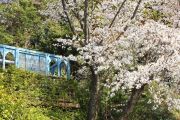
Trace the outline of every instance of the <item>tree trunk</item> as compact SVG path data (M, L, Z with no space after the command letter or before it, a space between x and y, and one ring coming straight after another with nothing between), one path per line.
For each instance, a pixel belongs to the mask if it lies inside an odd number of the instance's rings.
M97 73L96 75L95 72L94 67L92 66L90 66L90 68L92 75L90 87L90 98L89 102L88 111L87 120L95 120L97 116L98 99L99 84L99 81Z
M123 116L119 119L122 120L128 120L128 117L133 110L135 106L142 94L146 85L145 83L144 85L142 85L140 89L138 89L134 88L132 91L132 93L128 102L123 111Z

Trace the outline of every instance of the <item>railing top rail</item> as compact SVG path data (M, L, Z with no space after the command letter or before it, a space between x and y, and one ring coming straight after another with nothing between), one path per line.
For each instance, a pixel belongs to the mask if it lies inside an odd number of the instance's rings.
M64 57L59 55L51 54L43 52L32 50L27 49L23 48L15 47L7 45L0 44L0 48L4 48L14 50L20 50L18 51L26 54L36 55L43 56L44 56L48 55L49 57L56 58L61 58L62 59L63 58L64 60Z

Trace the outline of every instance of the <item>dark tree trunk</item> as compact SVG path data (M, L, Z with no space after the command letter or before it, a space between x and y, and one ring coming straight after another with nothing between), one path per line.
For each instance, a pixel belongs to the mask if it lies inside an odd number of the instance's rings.
M133 110L136 104L140 98L143 92L146 85L145 83L144 85L142 85L140 89L138 89L134 88L132 91L132 93L129 100L127 104L123 110L123 116L119 119L122 120L128 120L128 117Z
M95 73L94 67L92 66L90 66L90 68L92 75L90 87L90 98L89 102L88 111L87 119L90 120L95 120L97 115L98 100L99 83L98 75L96 74Z

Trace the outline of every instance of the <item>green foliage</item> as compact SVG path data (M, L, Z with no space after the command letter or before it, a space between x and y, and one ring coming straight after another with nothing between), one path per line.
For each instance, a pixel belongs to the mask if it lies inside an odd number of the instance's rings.
M3 24L0 26L2 31L4 31L4 35L2 35L4 39L0 42L2 43L11 44L15 44L19 46L27 46L30 38L33 33L39 29L39 24L41 24L41 17L39 17L39 14L36 7L33 5L32 1L26 0L19 0L21 1L16 1L11 4L3 5L5 4L0 5L0 13L3 20L4 21L0 23Z
M152 19L156 21L160 21L166 25L171 26L172 26L172 22L170 22L170 21L166 19L168 15L169 16L171 16L165 13L163 13L159 10L156 10L151 7L154 6L149 3L146 3L145 8L143 11L143 16L148 19ZM155 2L154 5L156 4Z
M45 52L54 53L59 53L58 51L63 49L57 47L56 49L53 45L53 44L57 43L56 38L63 38L72 37L72 33L70 31L69 26L62 21L60 22L56 22L52 20L47 17L41 15L39 11L45 8L46 4L52 1L42 0L39 3L33 0L16 0L9 4L0 4L0 37L1 39L0 44L5 44L17 46L21 47L30 48L41 50ZM62 51L66 53L66 50Z
M48 19L47 21L46 19L46 24L44 24L39 32L35 32L37 33L33 35L31 39L32 43L36 43L38 44L34 47L37 49L50 53L57 54L62 54L60 55L67 53L67 50L64 50L60 47L54 47L54 44L58 43L57 42L56 38L67 38L67 36L72 36L72 33L71 33L69 28L67 24L56 22ZM61 53L58 52L61 51Z
M175 116L169 111L166 105L156 106L156 104L152 102L152 97L148 90L148 87L147 87L140 99L135 107L133 111L129 117L129 119L138 120L176 120ZM151 103L150 101L151 99Z
M155 10L150 10L146 9L142 12L144 12L144 16L154 20L157 21L164 17L163 13L159 12L161 11Z
M77 82L72 80L70 81L65 80L67 79L57 79L45 77L38 75L34 73L22 71L23 70L19 70L12 68L10 68L6 71L1 71L0 74L0 119L9 120L15 119L18 120L73 120L71 119L84 120L85 118L85 112L80 109L62 106L62 104L67 102L67 101L73 104L78 104L81 98L78 97L78 92L82 91Z
M1 40L0 43L7 43L11 44L13 40L13 36L7 33L5 29L1 24L0 27L0 36Z
M168 109L166 105L157 107L155 103L153 103L152 97L148 90L148 86L143 93L141 97L138 101L138 102L135 106L132 113L128 117L129 120L176 120L176 118L173 113L171 113ZM102 90L100 104L99 116L99 120L110 120L108 119L118 120L122 115L122 111L124 107L124 106L129 98L130 94L129 92L120 90L117 92L115 96L109 96L110 90L106 88L103 88ZM151 99L151 103L150 101Z

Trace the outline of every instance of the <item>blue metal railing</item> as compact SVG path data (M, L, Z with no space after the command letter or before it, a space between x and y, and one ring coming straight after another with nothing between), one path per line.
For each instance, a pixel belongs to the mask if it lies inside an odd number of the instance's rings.
M66 57L50 54L36 51L20 48L0 44L0 53L2 56L2 58L0 58L0 64L1 64L3 69L5 69L7 64L16 64L14 65L18 68L21 68L27 70L33 71L41 73L48 75L55 75L59 77L63 76L62 75L62 68L61 64L65 64L66 68L65 70L66 70L67 79L70 79L70 65L69 61ZM13 56L14 59L12 60L8 59L7 57L9 53ZM53 60L54 64L52 65L50 64ZM54 73L57 72L57 74Z

